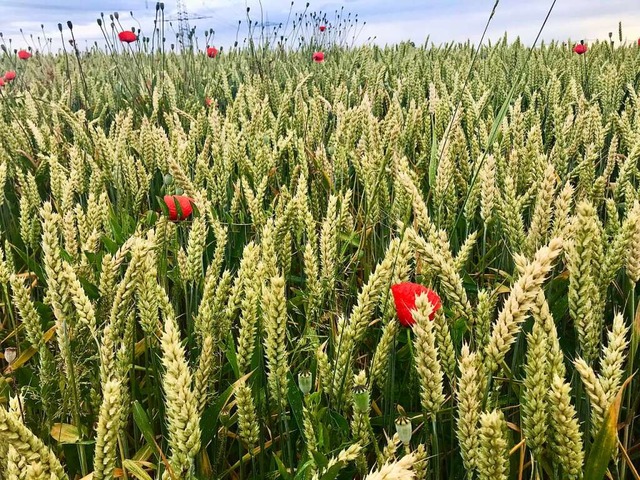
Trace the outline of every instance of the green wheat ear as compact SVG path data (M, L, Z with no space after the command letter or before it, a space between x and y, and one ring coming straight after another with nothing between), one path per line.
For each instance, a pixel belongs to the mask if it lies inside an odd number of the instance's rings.
M491 412L485 412L480 415L479 424L480 422L479 435L480 439L477 464L478 476L481 480L498 479L505 479L509 478L509 451L506 422L501 411L495 410Z
M21 479L112 478L120 473L137 478L335 478L498 479L515 477L582 479L598 434L625 379L635 371L639 336L636 290L640 275L640 224L637 45L611 42L589 41L586 55L571 52L576 40L528 46L504 36L498 42L376 45L351 17L307 11L279 28L259 30L255 11L247 10L248 46L223 50L212 59L199 47L220 46L212 30L191 52L184 37L172 41L163 1L157 4L157 30L142 29L138 43L123 44L105 27L112 21L117 34L137 21L119 14L98 21L105 43L83 51L79 28L59 26L64 49L53 55L43 39L0 36L0 71L15 71L0 89L0 440L0 478ZM425 297L416 298L413 327L400 325L391 286L406 281L430 286L443 302L434 316ZM194 200L192 216L170 221L164 195L186 195ZM639 433L626 423L619 432L620 452L632 452ZM613 455L607 468L619 478L629 477L630 464ZM20 61L12 50L27 38L33 57ZM621 399L629 412L636 401L631 390ZM326 56L321 64L310 59L317 50ZM503 6L497 0L488 20Z

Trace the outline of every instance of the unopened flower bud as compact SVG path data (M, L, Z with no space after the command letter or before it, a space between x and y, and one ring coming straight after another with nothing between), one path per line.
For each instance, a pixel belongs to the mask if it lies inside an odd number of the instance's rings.
M402 415L395 420L395 425L397 433L399 438L403 444L408 445L410 442L412 434L412 426L410 421L408 417Z
M312 386L312 376L310 371L306 371L298 374L298 382L301 392L305 395L309 394L311 390Z
M14 347L7 347L4 352L4 357L8 364L11 365L15 360L17 356L17 349Z
M220 411L219 418L219 419L222 425L227 429L230 425L229 424L231 416L228 408L224 408Z
M358 385L354 387L353 392L354 405L357 410L361 412L365 412L369 410L370 396L368 391L365 386Z

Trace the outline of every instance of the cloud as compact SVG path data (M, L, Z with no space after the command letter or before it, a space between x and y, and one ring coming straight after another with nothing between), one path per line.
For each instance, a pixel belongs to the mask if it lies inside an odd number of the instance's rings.
M479 41L495 0L351 0L344 2L325 0L316 3L310 0L311 4L306 13L321 11L326 14L329 23L335 22L335 11L342 11L344 16L350 11L352 23L357 17L359 35L356 43L375 37L375 43L382 44L410 40L421 44L428 38L437 44L452 41ZM120 22L124 28L138 27L138 21L147 36L152 31L155 12L155 0L68 0L64 1L26 0L1 0L0 5L0 16L3 20L2 28L5 38L12 37L15 45L26 43L18 30L23 29L27 43L32 42L28 34L41 35L40 24L44 24L46 35L54 39L54 45L59 45L58 21L66 28L66 20L73 21L75 34L81 45L83 41L102 43L102 35L96 23L101 11L107 15L115 10L120 12ZM249 15L252 21L268 22L267 33L275 25L289 21L289 31L297 15L305 10L306 1L294 0L293 9L289 0L183 0L192 19L190 23L199 33L212 28L216 31L215 44L228 46L233 44L240 24L239 41L248 35L246 6L250 7ZM640 10L629 0L583 0L578 4L571 2L558 2L545 28L542 38L548 40L606 39L609 31L617 32L618 21L622 19L625 35L634 40L640 36ZM510 39L520 38L524 43L532 43L550 6L550 1L534 0L501 0L487 32L487 38L497 39L507 31ZM176 15L175 1L167 0L165 4L167 18ZM173 32L167 23L167 42L173 41ZM129 11L134 8L135 20L130 17ZM177 22L173 20L173 29L177 31Z

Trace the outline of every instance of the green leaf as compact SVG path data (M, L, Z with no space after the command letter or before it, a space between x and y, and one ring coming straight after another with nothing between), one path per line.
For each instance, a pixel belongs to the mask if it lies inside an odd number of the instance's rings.
M176 209L177 217L178 219L182 219L184 218L184 214L180 203L176 197L174 195L172 198L174 205Z
M603 424L600 429L591 448L586 464L584 478L586 480L602 480L605 476L610 461L614 453L618 440L618 435L617 426L624 388L628 385L632 377L629 377L625 382L607 411Z
M136 424L141 431L148 444L151 445L156 454L162 461L169 475L172 480L177 480L173 471L166 457L161 450L155 439L154 433L148 415L140 403L136 400L133 405L133 417Z
M345 418L337 412L333 411L329 411L329 415L336 426L343 436L348 437L350 433L350 428L349 424Z
M119 247L119 245L112 239L106 235L104 235L100 237L101 241L108 253L112 254L112 255L116 253Z
M47 285L45 276L43 268L39 262L35 262L32 256L28 255L27 253L18 248L14 246L15 251L25 263L30 271L36 274L39 284L45 286Z
M230 385L218 398L215 403L204 411L200 421L201 433L201 443L203 446L208 444L213 438L217 430L218 419L220 412L224 407L233 393L236 385Z
M317 466L320 468L325 468L328 464L329 460L328 459L325 455L320 452L314 451L311 452L311 453Z
M344 462L337 462L337 463L331 466L320 478L320 480L333 480L337 477L341 469L344 468L345 464Z
M280 473L282 479L285 480L292 480L293 478L280 458L274 453L273 455L277 465L279 473Z
M157 201L160 209L161 209L163 215L168 217L169 213L169 209L165 202L164 203L164 198L159 196L156 196Z
M237 361L237 357L235 349L235 343L231 331L229 331L227 339L227 347L225 353L230 364L234 372L236 378L240 377L239 373L239 369Z
M83 277L77 277L82 286L86 294L90 300L98 300L100 297L99 288L93 284Z
M62 423L55 423L52 427L50 433L53 439L54 439L59 443L77 443L80 438L80 433L78 429L74 425Z
M133 417L136 424L142 433L145 439L149 445L154 446L156 445L154 433L148 416L146 412L142 406L139 401L135 400L133 406ZM154 449L158 455L160 453L155 447Z
M339 231L338 236L341 242L352 245L352 246L356 248L359 247L360 243L360 235L354 232L352 233L344 233L340 232Z
M249 373L240 378L226 389L212 406L205 410L202 416L200 424L201 428L201 445L207 445L212 439L217 430L217 423L220 412L227 404L236 388L250 377L252 373Z
M309 468L314 465L314 463L312 459L308 460L296 471L296 476L295 474L294 480L303 480L307 478L306 471Z
M131 474L136 478L140 480L152 480L152 479L141 466L138 462L126 458L123 462L123 466L126 471Z
M288 382L289 386L287 394L288 399L291 409L294 418L298 427L299 431L304 431L303 416L303 400L302 393L298 387L294 378L290 371L288 373Z
M146 443L133 455L132 460L141 461L143 461L148 459L154 454L154 450L152 446L150 444Z
M146 213L145 218L146 226L151 227L156 224L156 223L158 219L158 213L153 210L148 210Z

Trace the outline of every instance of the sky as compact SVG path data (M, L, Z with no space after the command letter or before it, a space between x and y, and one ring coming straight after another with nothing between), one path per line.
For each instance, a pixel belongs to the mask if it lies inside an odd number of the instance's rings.
M358 15L356 43L372 42L382 45L408 40L421 44L428 40L437 44L452 41L479 41L495 0L309 0L308 12L324 12L331 20L342 6L345 17L349 11L354 19ZM43 37L41 24L47 36L54 39L54 50L61 45L57 24L72 20L76 38L80 46L96 41L100 44L104 42L96 20L102 11L107 15L118 10L120 21L124 28L138 27L138 22L148 36L152 30L156 2L152 0L0 0L0 30L5 41L12 40L11 48L37 47L37 36ZM623 36L627 42L636 42L640 35L640 0L558 0L541 36L545 40L606 40L610 31L618 38L618 22L622 20ZM228 0L183 0L190 17L205 17L189 21L199 34L211 27L216 33L212 44L227 48L232 45L237 35L241 43L248 33L247 22L247 6L252 20L273 23L286 23L289 12L300 13L305 10L306 0L286 0ZM527 44L532 44L553 0L500 0L488 30L486 39L497 40L507 31L509 41L518 37ZM170 17L176 14L176 0L165 0L165 14ZM167 40L170 44L175 38L167 25ZM134 12L135 20L130 16L130 11ZM177 23L173 21L173 28L177 30Z

